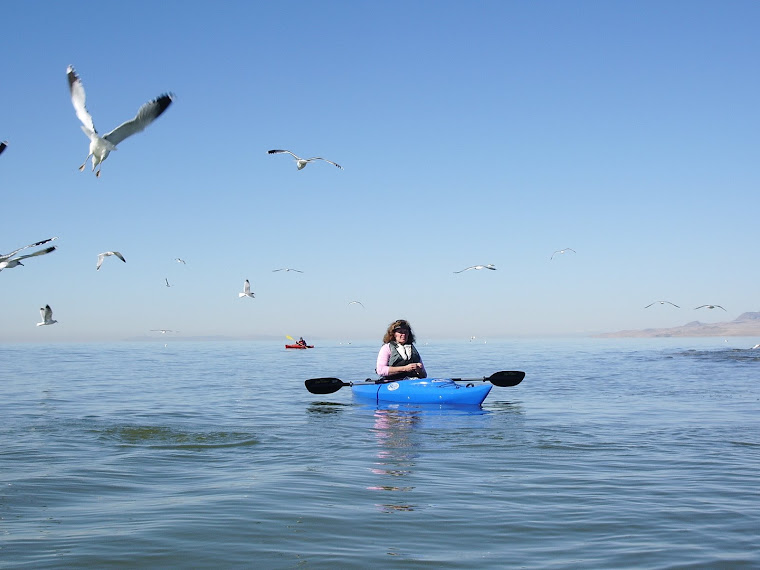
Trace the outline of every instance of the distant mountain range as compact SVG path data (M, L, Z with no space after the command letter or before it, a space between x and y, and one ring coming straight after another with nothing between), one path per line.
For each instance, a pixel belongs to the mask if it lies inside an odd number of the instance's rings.
M627 338L682 337L713 337L736 336L760 336L760 312L745 312L732 321L707 324L694 321L678 327L636 330L628 330L592 335L597 338Z

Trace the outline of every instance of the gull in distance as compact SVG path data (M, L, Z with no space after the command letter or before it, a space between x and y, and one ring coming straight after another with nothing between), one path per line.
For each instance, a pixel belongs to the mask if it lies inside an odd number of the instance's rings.
M664 304L666 303L671 305L677 308L681 308L679 306L669 301L663 300L662 301L658 301L651 303L643 308L648 308L651 306L655 304Z
M719 308L727 312L725 308L719 305L703 305L695 308L695 310L702 308L706 308L711 309Z
M304 168L308 163L313 161L320 160L327 162L334 165L340 169L343 169L343 167L336 163L321 157L313 157L306 159L299 157L292 152L288 150L272 149L274 150L268 150L268 154L274 154L285 153L289 154L293 156L296 162L297 169L300 170Z
M128 137L142 131L165 111L174 99L174 95L169 93L163 94L141 106L135 117L123 123L108 133L101 137L95 128L92 117L86 107L86 97L83 85L73 66L69 65L67 69L67 75L72 103L77 116L82 123L81 128L90 140L89 152L83 164L79 168L80 172L84 170L87 160L92 156L92 171L97 168L96 177L100 176L101 163L107 158L110 152L117 149L117 145Z
M550 258L551 260L557 254L563 254L567 252L577 253L571 248L563 248L565 249L557 250L555 251Z
M367 308L359 301L354 300L349 302L348 305L357 304L363 307L363 308Z
M292 271L300 273L303 273L303 271L297 269L289 268L281 268L273 270L273 272L285 271L288 272Z
M120 252L116 251L106 251L98 255L97 265L96 266L96 270L99 270L105 258L111 256L116 256L124 262L127 262L123 256Z
M452 273L461 273L470 270L479 270L483 269L496 270L496 269L495 265L491 264L486 264L488 265L477 265L471 266L459 271L455 271Z
M244 282L244 288L243 292L239 293L239 298L246 297L255 298L255 294L250 290L250 283L248 279L247 278Z
M180 258L175 258L175 261L179 263L186 264L186 261Z
M1 141L0 144L0 155L6 149L7 145L7 141Z
M42 320L42 322L37 323L37 326L41 326L50 325L57 323L57 321L52 318L53 314L52 310L49 304L44 307L40 308L40 312Z

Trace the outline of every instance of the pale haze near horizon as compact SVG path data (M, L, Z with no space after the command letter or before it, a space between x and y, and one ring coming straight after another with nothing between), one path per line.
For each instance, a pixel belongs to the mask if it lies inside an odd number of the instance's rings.
M0 273L0 341L92 341L161 336L150 329L176 329L175 337L380 339L388 323L400 317L410 320L419 339L565 335L732 320L745 311L759 311L756 197L758 186L760 3L436 2L164 3L90 4L12 3L3 7L2 27L7 59L0 99L0 139L10 142L0 159L4 213L0 229L0 254L55 235L59 250ZM167 91L177 99L153 125L126 140L103 162L100 180L87 168L77 172L89 147L70 102L65 71L72 63L85 85L88 108L101 135L134 115L141 104ZM267 155L267 149L289 149L303 157L322 156L345 167L315 161L299 172L289 155ZM40 306L51 304L58 324L38 328ZM96 271L98 253L118 249L128 262L110 258ZM256 299L237 297L248 278ZM454 271L491 262L498 270ZM693 308L718 303L727 311ZM663 305L645 306L662 299L682 308Z

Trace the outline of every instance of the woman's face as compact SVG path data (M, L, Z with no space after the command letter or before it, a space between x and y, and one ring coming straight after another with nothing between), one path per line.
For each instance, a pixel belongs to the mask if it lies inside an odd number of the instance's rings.
M405 327L398 327L394 329L394 337L395 341L399 344L406 344L409 336L409 329Z

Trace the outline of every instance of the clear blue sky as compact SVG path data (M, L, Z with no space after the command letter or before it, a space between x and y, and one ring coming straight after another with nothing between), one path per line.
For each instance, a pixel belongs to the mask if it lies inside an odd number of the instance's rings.
M170 328L184 337L207 335L348 340L378 338L394 318L409 318L420 339L562 335L729 320L743 312L760 310L758 208L760 132L760 1L590 1L352 2L4 2L0 12L5 67L0 92L0 140L10 141L0 160L1 195L0 253L55 235L59 251L0 273L0 341L114 340L151 335L149 329ZM177 95L173 106L144 132L124 141L103 165L101 178L77 170L89 147L70 102L65 73L71 63L82 78L96 127L103 134L133 115L141 104L169 90ZM346 169L317 162L298 172L290 156L265 154L272 147L332 159ZM40 305L51 304L59 324L37 328ZM122 251L128 263L111 258L96 272L97 253L107 250ZM452 273L467 266L490 263L499 270ZM237 298L247 277L257 298ZM728 312L693 308L706 303L723 305ZM682 307L665 306L643 307L662 298ZM554 251L569 247L577 251L549 259ZM271 271L281 267L298 268L305 273Z

